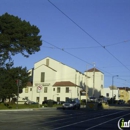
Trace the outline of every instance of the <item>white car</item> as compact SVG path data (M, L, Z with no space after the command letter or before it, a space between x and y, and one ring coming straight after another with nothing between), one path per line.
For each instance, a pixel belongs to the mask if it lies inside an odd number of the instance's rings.
M63 103L62 107L64 108L62 109L80 109L80 102L78 98L74 98L67 100L67 102Z

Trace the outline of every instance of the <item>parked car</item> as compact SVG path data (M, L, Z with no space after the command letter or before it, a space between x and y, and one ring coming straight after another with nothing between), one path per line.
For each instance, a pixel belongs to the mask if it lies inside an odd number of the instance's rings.
M63 108L64 109L80 109L80 102L78 98L70 98L72 99L68 99L65 103L64 102L62 106Z
M120 100L119 99L118 104L124 104L126 102L124 100Z
M88 102L98 102L98 99L95 97L89 97L87 101Z
M25 102L25 104L38 104L38 102L36 102L28 100L28 101Z
M98 98L97 102L98 100L98 103L108 103L107 98L103 97L102 98Z
M57 102L57 104L62 104L66 102L64 101L61 101Z
M53 100L49 99L50 100L46 100L42 102L43 106L45 104L51 103L54 104L52 105L57 104L57 102Z

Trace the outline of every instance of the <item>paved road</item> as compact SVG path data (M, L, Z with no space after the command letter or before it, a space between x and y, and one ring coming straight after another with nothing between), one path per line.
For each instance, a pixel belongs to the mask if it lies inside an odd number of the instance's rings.
M117 123L120 118L124 118L125 122L126 121L130 120L130 107L125 107L121 106L123 107L111 107L111 108L107 110L89 111L85 109L75 110L60 110L52 109L43 109L32 111L10 111L0 112L0 130L119 130L117 126ZM130 128L125 128L126 130L128 129L129 130Z

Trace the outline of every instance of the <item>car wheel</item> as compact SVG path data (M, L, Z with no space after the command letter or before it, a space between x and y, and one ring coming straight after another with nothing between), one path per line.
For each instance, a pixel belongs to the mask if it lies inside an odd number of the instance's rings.
M76 107L78 108L76 109L80 109L80 105Z
M76 108L76 106L74 106L73 109L74 111Z

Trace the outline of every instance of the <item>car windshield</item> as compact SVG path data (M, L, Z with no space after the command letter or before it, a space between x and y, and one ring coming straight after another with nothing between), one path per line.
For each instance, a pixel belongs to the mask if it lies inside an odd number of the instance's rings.
M94 97L90 97L90 99L97 99Z
M67 103L75 103L75 100L74 99L71 99L67 100Z

